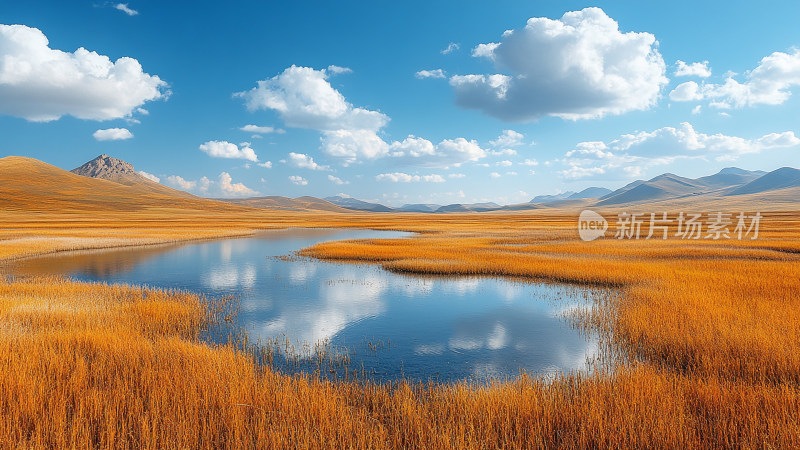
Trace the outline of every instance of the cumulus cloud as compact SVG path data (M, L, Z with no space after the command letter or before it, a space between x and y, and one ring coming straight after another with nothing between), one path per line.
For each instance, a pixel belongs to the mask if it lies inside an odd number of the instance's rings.
M338 185L342 185L349 184L349 181L345 181L339 178L332 175L328 175L328 179L332 182Z
M130 8L127 3L118 3L112 6L114 7L114 8L125 13L126 14L130 16L134 16L139 14L139 12Z
M249 147L249 143L244 143L240 146L226 141L209 141L200 145L199 149L210 156L217 158L238 159L242 159L250 161L257 162L258 158L253 149Z
M379 112L355 107L346 101L343 95L333 88L327 80L329 75L326 71L292 65L281 74L269 79L258 81L256 87L248 91L240 92L233 95L244 99L248 110L252 111L269 109L277 112L288 126L329 131L344 129L378 130L388 122L388 117Z
M226 172L221 172L218 178L218 187L224 196L229 197L240 197L256 195L258 192L249 188L241 183L232 183L232 178L230 174Z
M704 78L711 76L711 71L708 66L708 61L696 62L688 64L681 60L676 61L677 67L675 71L675 76L694 76Z
M173 186L183 190L193 190L197 185L197 181L190 181L186 180L180 176L176 175L172 175L167 177L167 183Z
M745 154L759 153L770 149L800 146L800 139L793 132L771 133L752 139L721 134L708 134L697 132L690 123L684 122L678 127L665 127L649 132L641 132L623 135L607 143L598 141L579 143L575 148L566 153L562 162L569 167L559 173L564 177L573 179L602 174L614 174L622 176L638 176L650 167L669 164L680 159L711 159L731 161Z
M110 128L108 129L99 129L93 133L93 137L98 141L121 140L125 140L133 138L134 136L128 129L124 128Z
M206 195L222 197L246 197L260 194L256 191L249 188L242 183L234 183L231 176L228 172L221 172L215 182L204 176L198 181L189 181L177 175L171 175L166 178L167 184L180 189Z
M548 115L575 120L601 117L608 114L620 114L634 110L645 110L656 104L661 89L668 81L665 75L666 67L654 36L645 32L620 32L617 22L608 17L601 8L587 8L580 11L567 12L559 19L531 18L523 29L505 31L500 42L480 44L473 51L473 56L491 60L497 69L504 70L508 73L457 75L449 79L455 92L457 104L463 107L477 109L500 119L511 121L529 121Z
M440 52L440 53L445 55L451 53L460 49L460 45L458 43L450 42L447 47Z
M304 186L308 184L307 180L300 176L293 175L288 177L290 181L294 184Z
M419 79L431 78L442 79L446 79L446 73L441 69L436 69L432 70L422 70L415 73L415 77Z
M335 75L352 73L353 72L351 68L333 65L329 65L327 69L327 73L328 72Z
M490 177L493 178L499 178L502 176L497 172L492 172L491 174L490 172Z
M261 126L250 124L240 127L240 130L251 133L262 134L277 133L281 134L285 131L281 129L276 129L270 126Z
M267 161L263 163L258 163L257 165L261 167L268 168L268 169L272 168L272 163L271 161Z
M423 182L442 183L446 181L442 176L437 174L425 175L412 175L400 172L396 172L392 173L387 173L376 175L376 181L384 181L409 183L414 182Z
M703 100L703 95L700 91L700 87L695 81L690 81L679 84L674 90L670 92L669 96L671 100L681 102Z
M160 178L154 175L144 171L137 171L137 173L143 177L148 179L154 182L158 183L160 182Z
M302 168L313 170L322 170L320 171L330 170L330 167L317 164L311 156L304 154L300 153L290 152L288 157L287 163L293 166L293 167Z
M489 142L493 147L498 148L505 148L521 146L523 143L524 135L520 133L513 130L503 130L502 134L496 139Z
M357 107L346 101L345 97L330 85L328 71L302 67L292 66L271 79L259 81L256 88L233 95L244 99L248 110L270 109L277 112L288 126L313 129L321 132L320 148L325 153L340 160L345 165L392 156L398 162L425 167L447 167L482 158L488 154L474 141L469 141L463 138L446 139L435 145L430 141L410 135L402 141L386 141L377 134L389 123L389 117L379 112Z
M44 122L56 120L65 115L71 115L80 119L106 120L130 117L144 102L166 98L169 94L167 84L157 76L144 73L138 60L128 57L122 57L113 62L106 56L81 48L72 53L51 49L47 38L39 29L20 25L0 25L0 113L23 118L30 121Z
M488 152L480 147L476 141L460 138L443 140L435 145L428 140L411 135L402 141L396 141L388 146L389 155L401 164L424 167L447 167L452 166L457 167L467 162L479 160L487 156Z
M800 49L795 49L792 53L776 52L762 59L756 68L746 73L742 82L735 79L735 74L730 74L722 84L709 83L692 87L696 92L695 96L689 97L676 92L688 83L683 83L669 94L672 99L678 101L708 100L711 107L722 108L753 106L761 104L768 105L775 105L782 104L791 97L791 88L800 85Z

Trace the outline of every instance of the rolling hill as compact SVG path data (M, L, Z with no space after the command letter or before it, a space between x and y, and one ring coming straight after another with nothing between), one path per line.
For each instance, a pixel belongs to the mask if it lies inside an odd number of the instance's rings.
M590 207L602 209L637 208L675 209L724 208L775 210L800 210L800 170L786 167L767 173L728 168L713 175L691 179L667 173L648 180L639 180L598 198L606 189L592 187L579 192L558 195L556 200L540 203L525 203L501 206L495 203L454 204L447 205L427 204L406 205L396 209L382 205L348 198L345 206L311 196L292 198L276 196L236 199L213 199L203 198L156 183L138 174L130 164L104 154L70 172L32 158L12 156L0 158L0 211L76 213L90 211L95 213L118 212L153 212L179 214L183 211L252 213L258 209L285 211L321 211L339 213L378 212L469 213L499 211L519 211L545 209L575 210Z
M783 167L757 178L730 192L728 195L735 195L754 194L788 188L800 187L800 170L788 167Z
M312 210L336 212L350 212L352 211L327 201L314 197L306 196L295 198L291 198L279 196L267 196L263 197L258 197L239 199L219 199L222 201L242 206L290 211L305 211Z
M167 208L216 211L235 210L236 206L223 202L202 198L155 183L142 177L143 181L126 180L131 184L122 184L118 182L76 174L32 158L9 156L0 159L0 209L6 210L41 211L57 211L61 212L90 210L100 212L123 211L141 211Z

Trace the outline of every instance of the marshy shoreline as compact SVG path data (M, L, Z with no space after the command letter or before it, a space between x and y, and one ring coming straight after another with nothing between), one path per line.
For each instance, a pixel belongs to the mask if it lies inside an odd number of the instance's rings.
M585 325L614 331L614 344L630 362L611 373L599 371L589 376L564 375L548 381L527 377L481 387L466 383L385 385L323 380L301 375L284 376L259 367L247 353L232 346L212 346L198 341L198 334L209 322L209 312L195 294L47 279L6 280L0 286L0 354L5 367L0 402L4 415L0 444L15 447L251 448L256 447L356 448L615 447L667 448L792 447L800 446L800 296L800 271L797 253L773 250L798 247L798 214L786 213L769 223L762 240L749 242L622 241L608 240L586 244L571 236L571 216L480 215L437 217L435 224L417 216L379 216L380 224L351 217L347 226L428 232L409 239L327 242L302 251L302 256L379 264L386 268L424 274L481 275L621 286L620 294L600 303ZM70 231L85 237L117 233L124 227Z

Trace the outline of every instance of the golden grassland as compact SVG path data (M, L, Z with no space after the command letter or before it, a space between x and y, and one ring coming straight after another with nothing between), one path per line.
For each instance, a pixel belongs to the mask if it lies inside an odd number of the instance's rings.
M600 240L586 244L575 237L575 214L523 214L407 215L263 214L234 219L224 216L174 220L166 226L155 218L67 221L55 217L21 220L0 232L0 244L6 259L73 248L104 238L107 245L128 245L249 233L254 229L282 226L352 226L419 231L410 239L329 242L304 250L302 254L330 260L375 262L390 270L417 273L508 276L612 287L619 294L605 297L585 321L606 333L626 363L612 372L564 376L551 381L527 378L482 387L468 384L396 385L328 381L273 373L255 363L248 353L232 346L209 346L197 337L213 318L196 295L129 287L85 284L56 279L9 280L0 284L0 358L5 369L0 375L0 444L12 447L193 448L493 448L497 447L800 448L800 213L765 213L759 240Z
M357 382L331 382L304 376L285 376L267 370L239 347L207 345L199 336L219 316L217 306L189 293L81 283L52 278L0 279L0 448L786 448L800 447L800 212L765 212L759 240L600 240L585 244L576 237L576 211L545 210L527 212L439 215L269 211L210 201L151 186L146 189L79 177L22 157L0 160L0 263L62 251L156 244L247 235L262 229L293 227L355 227L414 231L420 234L408 239L330 242L304 250L302 255L331 260L378 263L388 270L424 274L503 276L609 287L590 313L580 318L580 325L597 328L607 340L621 364L613 371L546 379L526 378L484 386L465 384L385 385Z

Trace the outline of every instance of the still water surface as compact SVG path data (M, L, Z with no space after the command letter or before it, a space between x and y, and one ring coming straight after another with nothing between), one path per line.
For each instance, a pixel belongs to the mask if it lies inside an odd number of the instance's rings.
M387 381L399 379L455 381L513 377L523 372L545 374L574 370L586 371L597 352L597 339L573 327L563 315L589 304L590 290L551 284L533 284L494 278L461 277L435 278L393 274L373 265L338 264L305 259L279 257L322 241L406 237L409 233L365 230L292 229L262 233L255 237L170 246L72 253L23 261L14 270L20 273L53 273L69 275L76 279L186 289L214 297L233 294L239 298L238 325L246 330L251 341L272 342L275 367L287 371L317 371L340 378L345 370L357 370L375 380ZM328 366L317 365L323 358Z

